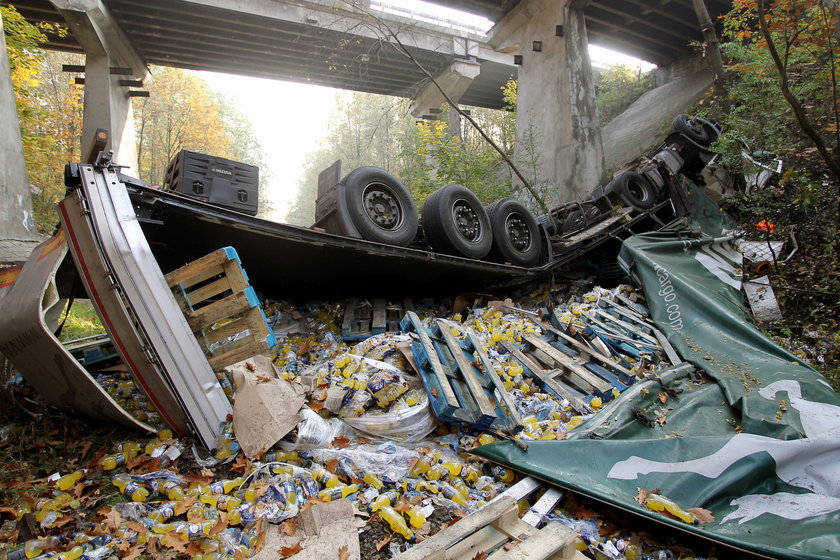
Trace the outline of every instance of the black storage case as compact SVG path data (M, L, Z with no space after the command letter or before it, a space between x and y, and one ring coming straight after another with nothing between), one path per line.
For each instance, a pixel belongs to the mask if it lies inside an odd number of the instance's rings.
M258 167L222 158L185 150L181 150L171 161L166 169L165 185L167 189L212 204L235 210L253 216L258 213L259 185L259 171Z

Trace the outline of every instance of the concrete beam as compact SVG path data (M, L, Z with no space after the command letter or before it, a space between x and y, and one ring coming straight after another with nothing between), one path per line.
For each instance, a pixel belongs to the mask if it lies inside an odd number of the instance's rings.
M9 243L35 240L36 234L29 183L21 139L15 98L11 80L9 60L2 20L0 17L0 130L6 131L0 137L0 262L11 262L24 260L26 255L8 255Z
M452 100L457 104L472 82L480 74L480 64L473 60L458 60L436 78L435 80ZM447 100L435 84L429 81L420 90L413 101L410 110L411 114L417 118L436 118L435 113Z
M532 0L522 4L531 17L518 24L508 37L518 44L522 63L518 72L517 127L516 160L525 163L523 172L535 182L557 187L551 191L554 199L546 201L551 205L585 197L592 189L604 181L604 159L583 10L571 8L569 0L551 2L540 0Z
M120 79L144 80L149 75L145 62L132 46L127 37L101 0L50 0L65 20L86 53L83 128L81 143L83 158L89 151L94 141L94 135L97 128L107 129L110 134L108 148L114 151L116 162L127 166L135 172L139 167L137 156L135 130L128 88L119 84ZM128 68L131 75L110 73L112 68Z

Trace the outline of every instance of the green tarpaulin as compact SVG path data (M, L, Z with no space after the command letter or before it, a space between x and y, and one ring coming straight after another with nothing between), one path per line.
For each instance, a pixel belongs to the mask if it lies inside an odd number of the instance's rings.
M732 250L721 214L692 192L694 215L688 228L637 235L625 242L618 260L642 286L654 321L688 363L665 372L659 380L639 382L584 425L578 434L565 441L533 441L524 452L508 441L476 449L479 455L588 496L689 531L757 554L787 558L840 558L840 400L822 375L768 340L749 321L742 303L739 255ZM655 489L685 508L698 507L712 511L715 521L692 526L649 510L635 500L639 488Z

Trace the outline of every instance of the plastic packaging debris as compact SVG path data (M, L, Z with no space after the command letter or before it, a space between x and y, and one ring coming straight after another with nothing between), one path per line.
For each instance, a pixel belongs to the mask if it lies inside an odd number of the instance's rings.
M335 438L348 432L348 427L337 418L327 419L323 418L311 409L305 408L300 410L299 414L301 421L297 426L293 441L285 440L281 441L279 445L283 450L290 451L300 449L308 449L328 447Z

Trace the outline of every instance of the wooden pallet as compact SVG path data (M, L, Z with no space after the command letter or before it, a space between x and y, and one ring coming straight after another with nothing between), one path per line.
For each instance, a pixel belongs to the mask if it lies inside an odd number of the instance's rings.
M192 330L205 353L212 368L216 370L264 352L277 344L276 339L267 322L253 288L249 284L236 251L230 246L213 252L165 275L166 280L173 292Z
M468 559L479 557L491 560L522 560L569 559L582 560L586 558L574 548L578 536L575 532L559 523L551 522L538 529L544 515L554 507L563 494L558 490L549 488L525 516L520 520L517 502L542 486L532 478L525 478L482 508L397 556L397 560L445 560Z
M412 351L420 371L421 378L428 393L436 416L447 422L466 424L481 430L491 428L514 432L524 427L517 411L481 344L474 340L471 334L464 340L457 340L446 323L441 320L436 321L431 329L427 329L415 312L408 312L401 324L402 330L412 335Z
M346 303L342 325L342 339L347 342L364 340L374 335L389 332L396 333L400 332L400 322L405 313L414 309L412 299L406 299L401 302L388 302L381 298L376 298L371 301L354 298L349 298Z

